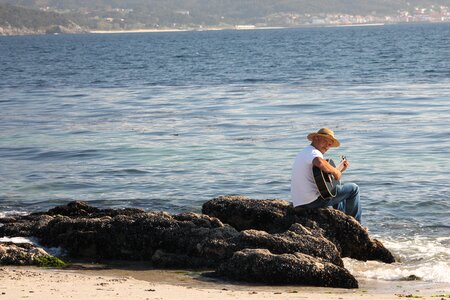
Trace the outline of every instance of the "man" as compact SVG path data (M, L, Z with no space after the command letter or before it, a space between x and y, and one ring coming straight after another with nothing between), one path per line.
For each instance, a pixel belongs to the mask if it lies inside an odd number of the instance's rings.
M321 128L318 132L309 134L307 137L312 143L297 154L292 168L291 187L291 195L293 204L296 209L307 208L319 208L331 206L353 217L360 223L362 210L360 204L359 187L353 183L342 183L337 185L337 191L335 197L325 199L321 197L313 176L313 165L326 172L331 173L337 181L341 178L342 174L349 166L348 161L344 160L340 167L334 167L324 159L323 155L332 147L339 147L340 143L335 137L333 131L327 128Z

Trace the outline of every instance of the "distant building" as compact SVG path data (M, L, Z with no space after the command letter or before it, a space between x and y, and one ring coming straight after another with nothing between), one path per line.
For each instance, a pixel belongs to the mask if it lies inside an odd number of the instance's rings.
M235 25L235 29L242 30L254 29L257 27L254 25Z
M180 11L176 11L173 13L178 14L185 15L189 16L190 15L190 11L182 10L178 10Z

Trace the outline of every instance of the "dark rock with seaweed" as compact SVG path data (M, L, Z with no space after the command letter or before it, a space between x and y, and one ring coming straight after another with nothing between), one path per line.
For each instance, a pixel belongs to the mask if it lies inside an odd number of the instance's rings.
M358 281L344 268L311 256L302 253L284 254L274 254L266 249L246 249L236 252L231 258L220 265L216 272L220 275L233 279L241 281L254 282L259 282L269 284L296 284L316 286L347 288L358 288Z
M221 221L241 230L252 229L264 230L268 232L279 232L295 223L301 224L316 236L323 236L334 244L338 249L342 257L349 257L360 260L377 260L388 263L394 262L395 260L392 254L383 246L381 242L370 237L366 228L362 227L354 218L332 208L310 209L295 209L288 201L280 200L255 200L240 196L222 196L209 201L204 204L202 212L211 216L218 217Z
M90 206L87 202L77 201L53 208L46 212L35 213L25 216L12 216L0 219L0 236L35 236L44 247L61 247L69 258L91 260L139 260L150 261L155 267L200 269L205 268L216 269L219 275L233 279L268 283L330 286L351 288L357 286L356 280L344 267L341 256L348 256L362 260L375 259L390 262L390 252L379 242L370 238L366 230L353 219L338 211L331 209L297 211L285 200L254 200L243 197L220 197L204 203L203 214L187 213L173 215L163 212L150 212L137 208L117 209L102 209ZM242 266L242 270L229 271L238 266Z

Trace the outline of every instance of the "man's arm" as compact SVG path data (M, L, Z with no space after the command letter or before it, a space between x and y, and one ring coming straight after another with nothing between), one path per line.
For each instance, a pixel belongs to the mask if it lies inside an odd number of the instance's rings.
M342 172L336 168L334 167L324 159L319 157L315 157L312 162L314 166L318 167L318 168L327 173L331 173L334 177L334 178L338 180L341 178L342 174ZM344 171L347 167L348 165L342 170Z

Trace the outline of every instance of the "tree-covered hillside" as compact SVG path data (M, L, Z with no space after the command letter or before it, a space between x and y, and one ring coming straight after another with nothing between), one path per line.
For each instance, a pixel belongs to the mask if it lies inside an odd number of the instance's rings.
M37 10L20 7L9 5L0 5L0 26L5 26L9 25L15 27L40 28L54 25L58 25L67 26L71 25L70 21L64 16L60 14L52 12L45 12Z
M46 33L83 32L82 28L69 19L68 17L54 12L48 12L5 4L0 4L0 35L21 34Z
M215 15L244 18L251 18L264 16L268 14L279 12L312 13L339 13L364 14L376 12L383 14L390 14L395 12L400 9L405 9L420 6L443 5L450 6L449 0L0 0L0 3L7 3L15 5L38 8L47 7L51 7L63 10L77 10L81 9L98 10L105 10L117 8L140 10L157 14L174 11L187 10L204 15L214 16Z

